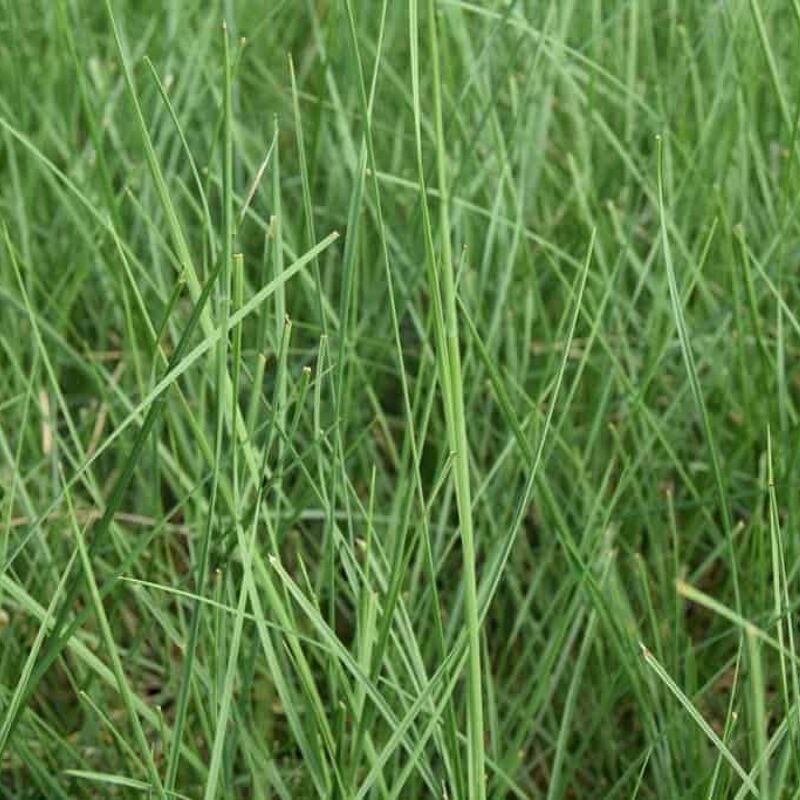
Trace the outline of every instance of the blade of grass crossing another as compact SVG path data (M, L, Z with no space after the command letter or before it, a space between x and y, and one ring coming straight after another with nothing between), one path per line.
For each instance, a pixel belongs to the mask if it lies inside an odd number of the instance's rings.
M138 409L127 418L132 423L141 408L147 407L147 412L123 466L113 485L103 514L93 528L93 537L87 550L90 559L103 541L122 501L146 442L163 409L162 392L152 392L148 403L142 403ZM41 678L63 649L71 633L69 629L62 634L66 619L80 589L80 583L76 581L71 584L56 617L52 633L41 660L26 690L26 697L30 696ZM166 369L167 376L182 364L185 352L210 294L218 273L218 268L210 275ZM106 447L100 447L94 453L63 487L64 494L68 491L80 472L86 469L101 453ZM121 432L122 426L118 426L117 432ZM18 713L14 723L20 718Z
M659 135L656 139L657 153L657 182L659 211L662 246L667 274L670 297L681 349L694 402L701 417L717 493L718 501L723 523L723 531L726 538L736 611L742 613L741 596L733 537L733 528L719 453L713 432L709 413L701 388L688 330L686 323L673 262L667 223L664 193L663 162L663 139Z
M640 643L641 650L643 659L677 700L738 775L745 786L753 796L759 797L759 791L752 779L733 754L720 738L691 701L675 682L645 645Z
M468 639L467 698L468 755L467 760L467 792L471 800L483 800L486 795L480 623L478 609L476 558L471 502L470 470L459 345L454 268L452 256L447 170L441 94L439 49L435 3L431 0L427 4L428 44L432 67L439 208L441 256L437 259L425 185L422 155L418 36L419 36L418 0L410 0L409 27L418 175L424 226L429 290L434 306L438 369L449 445L454 455L453 472L462 548L465 617Z
M191 684L195 678L193 668L201 619L205 608L198 598L204 593L209 566L209 557L215 522L225 429L225 404L223 400L226 389L224 377L228 375L228 356L233 240L232 158L231 125L231 70L227 25L222 25L224 72L223 102L223 184L222 209L223 225L221 254L219 261L219 284L218 291L223 333L217 343L216 380L217 418L215 434L214 465L210 499L196 572L196 593L198 597L194 602L179 687L172 741L167 763L165 785L168 790L174 789L180 760L181 745L188 707ZM231 396L232 408L236 408L236 379L231 382ZM234 494L233 502L235 514L238 499ZM237 483L234 475L234 488Z
M104 648L111 662L113 672L117 683L117 687L141 752L140 756L145 764L152 789L162 798L167 796L156 766L150 744L143 728L133 700L133 695L125 673L121 656L113 636L108 618L106 614L95 577L90 555L85 543L82 531L75 515L70 493L68 488L64 486L66 502L73 532L99 628Z

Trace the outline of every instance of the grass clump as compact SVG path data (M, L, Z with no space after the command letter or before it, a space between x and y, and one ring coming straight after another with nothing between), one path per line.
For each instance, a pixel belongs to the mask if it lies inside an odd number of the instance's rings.
M793 624L798 601L797 306L798 57L799 4L790 2L469 2L462 0L177 3L56 0L5 4L0 19L0 778L0 797L407 798L793 798L800 783L800 671Z

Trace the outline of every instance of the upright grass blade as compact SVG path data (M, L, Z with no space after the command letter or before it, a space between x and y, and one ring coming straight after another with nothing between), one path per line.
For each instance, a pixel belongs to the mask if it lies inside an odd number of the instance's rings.
M551 429L553 417L568 363L570 348L575 336L593 255L595 231L592 232L583 269L578 278L578 286L574 294L575 304L558 371L553 385L552 396L536 450L532 449L518 423L512 426L518 446L528 460L528 470L525 485L516 505L513 518L506 536L499 544L489 567L481 583L479 595L481 620L487 616L493 598L502 579L502 574L510 556L525 515L529 507ZM515 419L499 376L492 367L488 372L499 401L509 419ZM572 539L566 538L563 543L572 557L581 565L582 560Z
M747 772L686 695L669 675L649 650L642 643L641 647L643 659L686 711L692 719L734 770L741 779L744 785L754 797L759 797L759 790Z
M288 59L291 85L292 89L292 105L302 189L307 243L313 243L316 239L316 229L312 202L311 183L308 167L304 134L293 59L290 53ZM313 270L320 327L323 335L328 335L328 323L324 308L323 293L319 264L316 260L313 264Z
M703 395L687 326L686 324L674 267L666 218L663 178L663 146L662 139L659 135L656 140L657 150L657 183L662 247L666 268L671 302L688 380L696 407L701 417L709 456L717 492L717 497L727 544L730 573L734 592L736 610L741 613L741 597L735 548L733 537L733 528L721 462L712 427L711 420Z
M83 533L76 519L69 489L64 486L68 512L88 587L90 596L101 634L101 638L106 652L111 662L118 689L136 738L140 751L140 756L146 765L151 788L161 799L166 796L153 756L148 739L142 727L138 711L133 700L133 694L126 677L121 657L110 626L97 585L91 560L83 537Z
M180 267L186 279L192 299L196 301L202 290L202 286L186 235L168 187L145 120L131 69L113 11L112 0L105 0L105 7L112 31L128 94L134 110L134 117L144 148L148 166L160 204L167 220L167 225ZM233 214L232 165L232 142L229 124L227 133L223 130L223 209L221 255L224 270L219 303L225 305L230 297L229 279L230 261L225 265L225 255L232 256L234 223ZM243 443L243 452L248 468L252 475L256 475L258 470L255 452L247 437L246 423L238 408L232 406L231 378L226 370L222 378L224 390L219 398L224 407L232 435L238 436ZM210 309L204 309L200 319L202 332L207 336L214 330ZM225 79L230 84L232 66L230 62L230 55L226 49ZM229 118L231 111L230 106L223 103L222 121ZM227 43L227 27L222 32Z
M102 515L92 530L92 539L87 549L87 555L90 560L103 544L109 528L120 506L148 437L163 409L163 403L157 393L149 406L141 427L138 431L124 466L113 486ZM62 650L70 633L62 633L67 617L80 589L80 582L74 581L70 586L56 616L53 631L42 656L41 660L26 689L25 701L31 696L38 682ZM201 314L209 297L217 275L217 270L210 277L196 305L166 370L168 374L181 363ZM18 712L12 724L12 730L19 718ZM64 488L68 490L71 484L67 483Z
M146 56L144 60L148 67L164 104L168 110L184 151L188 159L193 178L203 211L204 222L206 226L210 253L216 253L216 240L211 213L202 181L196 163L177 113L167 91L164 86L153 62Z
M203 595L208 574L211 545L216 519L216 508L226 426L225 419L227 407L233 409L228 429L233 433L238 406L238 375L240 351L240 325L234 328L234 377L227 386L229 342L227 332L219 338L216 365L216 382L217 418L215 434L214 465L209 508L197 566L196 589L197 598L193 606L177 700L173 739L166 768L165 785L170 791L175 787L180 758L183 733L188 707L190 687L194 679L193 668L202 615L204 608L199 598ZM231 65L227 25L223 24L222 31L223 53L223 135L222 161L223 188L222 195L222 240L219 258L220 282L219 292L220 314L223 330L228 331L231 312L234 222L233 213L233 148L232 144ZM233 524L238 526L238 477L236 473L236 437L234 433L232 440L234 471L233 481L234 491L232 500L234 515ZM216 794L220 753L212 762L214 768L206 787ZM242 613L245 595L242 589L240 604ZM240 275L235 278L240 288L244 277ZM227 404L224 396L229 387L230 393ZM280 284L275 291L283 291ZM242 630L238 627L238 639ZM217 731L221 723L217 720Z
M446 153L441 99L439 49L434 0L428 2L429 53L432 65L434 116L440 218L439 237L442 257L437 259L425 185L422 150L418 42L418 0L410 0L409 13L411 60L418 176L420 187L429 282L428 289L434 304L438 370L450 448L454 454L453 472L462 545L465 616L468 639L467 713L468 725L467 791L470 798L481 800L486 797L481 649L477 591L475 541L472 518L469 453L466 426L456 303L456 285L452 257Z
M773 89L783 121L788 131L794 132L793 120L780 79L774 53L769 40L759 0L750 0L749 4L761 47L768 66L768 70Z
M769 511L769 522L773 593L773 607L776 624L780 661L781 684L785 709L800 708L800 681L798 664L800 664L796 652L792 610L789 599L783 539L774 473L772 435L769 427L767 433L767 484ZM787 714L793 770L796 776L800 765L797 715L791 711ZM752 625L745 628L749 632L754 629ZM788 672L791 676L791 686L789 678Z
M219 778L222 765L223 749L226 739L238 664L248 596L248 589L246 581L242 580L237 607L235 611L234 626L229 651L214 739L211 750L211 757L204 795L205 800L213 800L217 795ZM251 572L253 553L257 538L258 523L263 495L263 482L259 487L252 518L247 550L241 554L245 572ZM264 462L268 452L268 448L264 449Z
M400 381L404 417L407 430L406 442L411 456L412 479L414 492L409 492L404 520L408 521L414 493L421 506L425 505L420 469L420 455L417 443L400 324L395 297L394 281L389 252L389 239L385 222L372 127L373 106L378 79L388 4L385 0L382 5L381 24L371 86L368 94L354 12L350 0L345 2L358 79L360 104L365 126L364 135L366 162L369 167L385 280L386 280L393 339ZM395 609L411 552L406 543L407 523L397 533L392 562L391 579L373 651L371 673L374 677L379 668L387 646ZM446 651L444 632L439 605L435 568L431 547L428 523L426 514L422 521L422 539L433 598L435 630L441 658L445 658ZM449 751L445 755L454 784L453 789L457 800L464 795L456 733L455 708L448 702L446 713L446 737ZM358 723L353 756L353 771L357 766L363 739L372 717L371 710L368 706ZM366 177L362 168L358 178L362 182Z
M764 697L765 690L761 656L759 650L759 645L755 632L749 627L745 632L749 665L751 693L750 723L755 741L756 760L761 764L759 775L759 788L761 797L767 798L771 797L769 760L767 756L767 721Z
M570 683L560 727L553 763L552 774L548 791L548 800L555 800L564 796L566 788L563 773L567 760L567 743L577 702L578 687L584 672L590 649L593 644L597 622L597 612L593 611L589 617Z

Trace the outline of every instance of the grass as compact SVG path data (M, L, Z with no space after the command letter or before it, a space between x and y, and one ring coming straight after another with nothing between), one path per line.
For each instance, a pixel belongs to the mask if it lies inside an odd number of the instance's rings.
M798 300L798 1L600 0L168 2L0 2L0 793L0 798L424 798L765 798L800 798L800 663L794 626L800 598L798 415Z

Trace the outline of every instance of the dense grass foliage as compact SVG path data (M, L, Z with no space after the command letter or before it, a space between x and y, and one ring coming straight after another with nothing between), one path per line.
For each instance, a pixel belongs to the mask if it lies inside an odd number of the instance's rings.
M800 596L799 352L800 4L795 0L241 0L1 0L0 5L0 778L1 798L546 798L800 798L800 664L794 621Z

